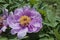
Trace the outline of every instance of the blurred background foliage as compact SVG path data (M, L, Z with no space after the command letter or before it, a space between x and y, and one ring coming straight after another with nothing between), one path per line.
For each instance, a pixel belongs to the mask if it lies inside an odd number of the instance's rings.
M0 0L0 15L2 13L2 9L7 8L9 10L9 13L10 11L14 11L16 8L19 8L25 6L25 5L30 5L31 7L35 8L37 11L40 12L40 14L42 14L42 18L43 18L43 28L40 30L40 32L36 33L27 34L27 36L25 38L21 40L60 40L60 0ZM2 37L0 37L0 40L18 40L17 37L10 34L8 31L6 31L7 33L3 33ZM7 29L8 30L8 29Z

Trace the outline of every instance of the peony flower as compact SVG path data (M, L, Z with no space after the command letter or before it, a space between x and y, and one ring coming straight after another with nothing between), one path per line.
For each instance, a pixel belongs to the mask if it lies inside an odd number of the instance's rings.
M34 9L29 7L25 7L21 8L17 8L14 12L10 12L12 13L8 16L7 21L7 22L12 29L11 30L11 34L15 35L16 34L18 35L16 36L20 39L24 38L25 37L27 33L35 33L39 31L42 27L42 21L41 14Z
M9 10L5 9L4 8L3 13L4 14L0 15L0 35L3 31L4 33L7 27L7 20L6 20L8 15L8 11Z

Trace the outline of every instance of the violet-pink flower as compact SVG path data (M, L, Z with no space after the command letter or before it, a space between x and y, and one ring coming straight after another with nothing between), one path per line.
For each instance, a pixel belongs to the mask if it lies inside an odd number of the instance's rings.
M17 35L17 37L21 39L25 37L27 33L35 33L39 31L40 31L40 30L42 27L42 19L41 14L34 9L29 7L25 7L21 8L17 8L14 12L10 12L12 13L8 16L7 21L8 25L9 23L9 27L13 28L11 30L11 34L15 35L16 33Z

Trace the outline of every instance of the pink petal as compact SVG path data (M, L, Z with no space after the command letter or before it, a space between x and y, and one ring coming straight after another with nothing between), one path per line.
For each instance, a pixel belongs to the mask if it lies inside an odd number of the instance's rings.
M20 39L24 38L26 36L28 29L29 28L25 28L23 29L22 29L18 32L17 37Z

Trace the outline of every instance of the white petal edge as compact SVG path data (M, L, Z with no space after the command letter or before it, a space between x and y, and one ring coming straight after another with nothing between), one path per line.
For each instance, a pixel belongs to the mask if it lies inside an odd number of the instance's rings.
M11 29L11 34L14 35L19 32L20 29Z
M37 27L41 27L42 24L38 23L34 23L33 26Z
M8 27L4 26L0 29L4 32L5 32L7 28Z
M14 29L20 29L21 28L18 23L14 23L16 24L12 23L8 25L10 26L10 27Z
M26 35L28 31L28 28L23 28L25 29L21 29L18 33L17 35L18 39L23 39Z

